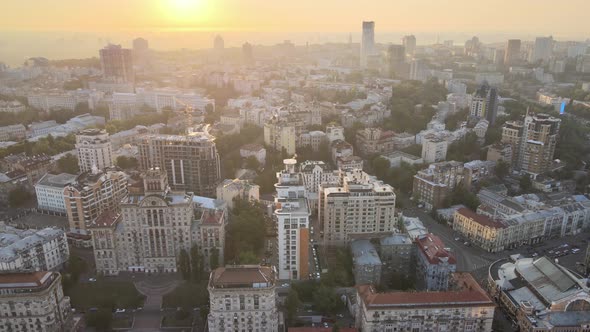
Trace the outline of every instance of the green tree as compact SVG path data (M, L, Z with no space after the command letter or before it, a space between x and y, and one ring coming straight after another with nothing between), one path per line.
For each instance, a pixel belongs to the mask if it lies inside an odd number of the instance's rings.
M260 262L260 261L254 252L250 251L243 251L239 253L238 260L240 264L246 264L244 265L251 264L256 264Z
M372 164L375 174L378 178L382 180L386 178L388 175L390 168L390 161L380 156L376 156L373 160Z
M320 285L313 297L314 301L313 301L315 309L320 312L324 314L335 314L343 305L342 301L336 293L334 288L325 286L326 285Z
M138 161L136 158L132 157L122 156L118 156L116 160L116 165L123 169L134 169L138 167Z
M293 288L290 288L287 297L285 301L285 305L287 313L287 321L289 322L289 326L290 326L294 323L297 313L297 311L301 304L297 291Z
M204 265L203 258L197 245L193 245L190 250L191 273L192 280L196 282L200 281L204 274Z
M508 175L509 174L510 166L507 162L503 160L499 160L496 164L495 169L495 173L498 178L502 179Z
M112 311L107 308L100 308L98 311L89 313L86 316L87 326L95 327L97 331L110 331L112 323L113 318Z
M245 166L247 169L251 169L255 170L259 169L260 165L260 164L256 158L257 157L251 156L250 156L246 158L245 162Z
M22 187L16 187L9 192L8 197L8 201L10 206L13 207L19 207L31 202L33 199L33 195L28 191Z
M179 256L178 264L178 268L184 280L189 280L191 276L191 274L190 259L188 254L185 249L181 249Z
M209 256L210 254L209 262L210 270L213 270L219 267L219 250L216 248L212 248L210 251Z
M532 183L531 179L528 175L524 174L526 175L522 175L519 180L519 185L522 192L529 192L532 188Z
M57 166L60 172L68 173L71 174L77 174L79 171L78 159L73 155L69 153L57 161Z

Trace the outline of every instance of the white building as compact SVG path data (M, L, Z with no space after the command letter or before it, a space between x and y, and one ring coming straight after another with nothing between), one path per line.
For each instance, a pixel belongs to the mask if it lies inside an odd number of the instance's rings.
M61 275L56 272L40 272L5 274L0 274L0 313L0 331L7 331L21 332L30 331L43 332L66 331L77 331L76 321L72 316L70 300L63 292Z
M80 170L82 172L90 171L94 168L101 169L101 170L114 165L111 142L110 143L109 135L105 130L97 129L87 129L80 132L76 135L76 144L75 146L77 151Z
M324 233L324 242L328 245L345 245L357 236L363 236L369 234L392 233L396 228L395 206L396 198L393 187L378 180L359 169L348 171L340 171L339 185L329 185L320 187L318 220Z
M306 196L311 210L313 211L317 210L318 204L318 197L320 184L337 183L338 179L338 172L332 171L326 163L322 161L309 161L309 160L300 164L299 170L302 177L306 192Z
M241 199L249 201L259 201L259 185L253 184L246 180L234 179L226 179L218 185L216 190L216 194L217 199L226 202L228 208L233 209L233 203L235 199Z
M23 124L14 124L16 125L12 125L4 126L0 127L0 141L18 141L22 140L26 138L26 129Z
M289 124L278 120L275 118L264 124L264 141L266 145L280 152L284 149L288 155L294 155L296 151L296 145L297 139L295 126Z
M229 266L218 268L211 272L208 286L210 306L208 318L208 332L234 331L269 332L279 332L279 315L277 307L277 297L276 290L277 274L274 267L246 265L247 266Z
M264 166L265 165L266 157L266 150L262 145L258 144L246 144L240 148L240 156L243 158L247 158L252 156L256 158L260 165Z
M424 163L431 163L438 162L446 160L446 156L448 147L448 142L445 140L440 138L435 135L428 135L422 138L422 159Z
M23 112L26 108L23 104L18 101L6 101L0 100L0 113L18 113Z
M22 230L7 226L2 222L0 225L0 271L4 272L25 271L38 271L59 270L68 260L70 254L65 232L61 229L47 228L40 230Z
M305 187L301 175L295 171L296 159L284 159L285 169L277 173L278 183L275 184L276 192L274 216L277 223L277 230L278 270L278 277L282 280L292 280L307 279L309 270L309 257L308 250L310 235L309 229L310 225L309 220L310 212L307 201Z
M329 142L331 143L336 140L340 140L345 141L344 133L344 129L342 126L332 125L328 125L326 128L326 138L327 136Z
M419 165L423 163L423 158L419 157L400 151L395 151L385 155L381 155L381 157L388 160L391 168L395 168L400 167L402 163L406 163L410 165Z
M45 211L48 211L65 214L67 211L64 198L64 188L68 185L74 183L77 176L75 175L64 173L57 175L46 173L35 186L36 198L37 196L38 209Z

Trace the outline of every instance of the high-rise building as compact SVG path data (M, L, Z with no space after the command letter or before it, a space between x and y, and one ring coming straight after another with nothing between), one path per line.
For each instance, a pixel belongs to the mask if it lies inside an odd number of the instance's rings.
M118 45L109 44L104 48L99 51L101 66L104 78L114 80L118 82L133 82L134 80L133 61L131 49L125 49Z
M405 47L402 45L390 45L388 48L388 67L389 73L391 77L406 77L405 54Z
M217 35L214 40L213 46L214 50L218 51L222 51L224 48L224 39L219 35Z
M247 265L240 266L228 266L218 268L211 272L208 286L210 306L208 317L208 327L210 332L235 331L258 331L279 332L279 315L277 307L277 295L276 291L277 273L274 267Z
M509 121L503 126L502 137L502 143L506 143L512 145L513 157L513 167L518 170L532 174L540 174L550 170L553 161L553 157L559 134L560 123L560 119L544 114L540 113L538 114L526 114L524 121Z
M416 44L416 37L413 35L408 35L403 37L402 42L403 45L405 49L406 54L410 56L410 57L414 55L415 54Z
M445 200L451 193L453 189L463 181L463 163L455 161L446 161L432 164L427 168L418 172L414 177L413 190L413 194L416 199L424 204L427 209L440 208Z
M148 135L143 137L139 144L140 165L143 170L157 167L166 171L171 189L187 192L192 192L200 196L215 197L216 189L221 177L219 157L213 137L206 132L195 132L187 136L173 135Z
M367 58L375 53L375 44L374 31L375 23L372 21L362 21L362 39L361 44L360 63L362 68L366 68L368 62Z
M356 237L371 234L380 234L394 232L396 226L395 209L396 196L393 187L358 169L348 171L341 171L338 185L328 185L320 189L318 215L320 226L324 233L324 244L329 245L346 245Z
M496 87L490 87L485 81L476 91L472 97L470 108L470 115L471 117L480 119L484 118L488 121L490 125L494 125L497 115L497 111L499 103L499 98Z
M86 172L90 171L94 168L101 170L110 167L114 165L112 150L112 146L109 138L109 134L103 129L85 129L76 134L76 142L75 146L77 151L79 167L81 172Z
M504 56L504 63L507 67L516 63L520 60L520 56L521 40L519 39L511 39L507 41L506 50Z
M35 186L38 208L40 210L50 212L54 212L62 214L66 214L66 207L63 193L66 186L74 182L76 178L76 175L64 173L56 175L46 173Z
M43 332L66 331L79 331L79 320L73 317L69 298L63 294L61 274L54 272L43 271L37 272L0 274L0 311L2 315L0 319L0 331L34 331Z
M70 252L65 232L63 230L55 228L46 228L39 230L22 230L10 226L6 226L4 222L0 222L0 272L4 273L9 272L21 272L59 270L68 262Z
M86 228L102 214L106 211L117 211L121 201L127 194L127 175L121 171L105 170L106 171L87 172L80 174L73 183L67 185L64 189L64 198L70 230L79 232L86 233Z
M409 78L411 80L424 81L422 82L426 81L429 75L428 70L428 66L424 60L420 59L412 59L410 63Z
M300 173L296 172L296 159L284 159L285 169L277 173L278 182L275 184L276 192L274 217L277 224L278 275L279 279L284 280L292 280L305 279L308 277L309 265L309 248L310 234L309 229L310 225L309 220L310 212L306 198L305 187Z
M133 49L134 53L138 53L145 52L149 50L149 45L148 40L145 39L140 37L133 40Z
M549 37L537 37L534 44L533 49L529 57L529 62L534 63L541 60L541 61L546 62L551 58L553 51L553 39L550 35Z
M244 62L249 63L253 62L254 60L253 52L253 48L251 44L247 42L242 45L242 53L244 61Z

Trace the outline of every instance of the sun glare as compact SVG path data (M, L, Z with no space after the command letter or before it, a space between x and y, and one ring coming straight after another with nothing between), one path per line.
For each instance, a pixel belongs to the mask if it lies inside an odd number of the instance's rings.
M166 9L168 13L170 18L178 23L185 23L199 21L203 19L205 14L204 11L204 0L168 0Z

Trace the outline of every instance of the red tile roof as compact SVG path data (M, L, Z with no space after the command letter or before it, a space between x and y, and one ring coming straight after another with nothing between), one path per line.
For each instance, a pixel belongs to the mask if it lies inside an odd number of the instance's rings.
M212 226L220 225L223 223L223 219L224 211L222 210L204 210L202 216L201 221L203 225L214 225Z
M444 261L448 261L449 264L456 264L456 260L454 255L446 250L444 244L441 239L437 236L433 234L427 234L415 240L420 251L424 254L431 264L438 264Z
M465 208L459 208L456 213L458 213L466 217L475 221L483 226L493 228L506 228L507 226L500 222L492 219L484 215L481 215L474 212L469 209Z
M407 307L429 307L452 306L471 306L475 304L483 304L493 306L494 304L488 295L474 279L469 273L457 273L453 274L454 289L447 291L439 291L431 292L427 291L417 292L395 292L377 293L372 285L363 285L357 286L357 291L365 305L370 310L380 310L384 308Z

